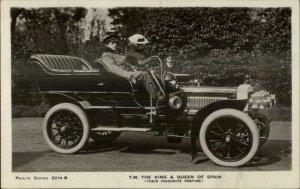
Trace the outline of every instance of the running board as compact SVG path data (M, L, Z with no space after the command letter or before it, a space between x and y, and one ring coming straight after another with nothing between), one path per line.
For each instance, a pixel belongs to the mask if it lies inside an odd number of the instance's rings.
M181 138L192 139L190 138L192 137L188 136L183 135L185 136L179 135L165 135L168 137L172 137Z
M95 127L97 128L92 128L91 131L127 131L140 132L144 132L151 131L151 129L149 128L139 128L123 127L119 128L113 127Z

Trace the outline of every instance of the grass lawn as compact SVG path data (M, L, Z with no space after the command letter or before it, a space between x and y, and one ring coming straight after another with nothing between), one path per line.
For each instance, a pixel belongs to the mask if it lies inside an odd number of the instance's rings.
M291 108L290 108L274 107L276 108L261 110L261 112L266 114L268 118L272 121L291 121L292 119L292 113Z

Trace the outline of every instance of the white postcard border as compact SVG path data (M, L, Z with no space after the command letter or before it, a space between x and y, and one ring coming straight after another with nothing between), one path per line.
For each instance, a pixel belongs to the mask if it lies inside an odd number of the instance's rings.
M284 1L280 0L264 1L260 0L248 1L225 1L221 0L207 1L178 1L158 0L146 2L134 0L130 1L119 1L115 0L111 1L81 1L77 0L67 1L56 0L48 1L27 0L25 1L2 1L1 4L1 185L5 188L60 188L64 187L69 188L122 188L139 188L143 187L148 188L258 188L294 188L299 187L299 105L299 5L299 1ZM215 171L207 172L196 171L190 172L64 172L34 172L28 173L16 172L12 172L12 140L11 117L11 69L10 65L11 61L10 26L10 18L9 11L12 6L27 7L46 7L69 6L98 7L135 6L139 7L150 6L160 7L179 6L190 7L188 6L227 7L292 7L292 109L292 171L239 171L233 171L219 172ZM196 176L201 175L221 175L223 179L217 180L206 180L202 183L184 183L180 184L176 183L145 183L143 179L129 179L129 176L138 175L139 177L143 175L192 175ZM43 180L37 181L16 181L15 176L33 177L36 176L67 176L69 179L62 181Z

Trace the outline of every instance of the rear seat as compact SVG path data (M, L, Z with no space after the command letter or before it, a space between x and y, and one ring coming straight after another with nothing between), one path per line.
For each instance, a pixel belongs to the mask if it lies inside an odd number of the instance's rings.
M98 72L90 65L84 60L77 57L68 56L64 55L53 55L39 54L35 54L30 57L30 58L39 62L42 66L50 71L55 72Z

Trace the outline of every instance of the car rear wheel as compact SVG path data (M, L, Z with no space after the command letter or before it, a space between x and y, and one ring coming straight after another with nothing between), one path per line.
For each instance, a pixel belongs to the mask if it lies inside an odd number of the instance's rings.
M61 103L51 108L47 113L44 119L43 126L43 134L46 141L51 148L55 151L59 153L66 154L70 154L75 153L81 150L85 145L89 138L89 123L87 117L85 113L81 108L76 105L69 103Z
M93 142L100 143L110 143L117 139L120 136L121 132L113 131L96 131L91 133L91 138L95 141Z
M252 119L246 114L240 111L233 109L221 109L210 114L204 121L200 130L199 138L200 140L200 144L205 154L214 162L219 165L224 166L228 166L232 167L244 165L253 158L257 151L259 144L259 134L256 125Z

